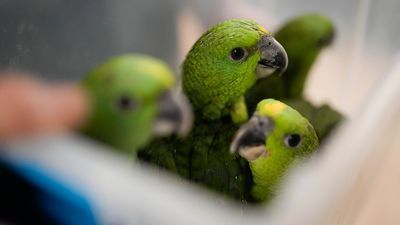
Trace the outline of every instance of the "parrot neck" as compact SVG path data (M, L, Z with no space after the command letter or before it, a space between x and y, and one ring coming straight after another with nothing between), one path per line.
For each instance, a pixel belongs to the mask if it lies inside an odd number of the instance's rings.
M255 200L259 201L266 202L276 195L279 188L279 184L283 175L291 161L286 158L277 159L269 158L261 159L254 162L250 162L250 168L252 173L253 179L253 186L251 191L251 195Z
M183 89L185 94L189 99L195 111L203 117L204 119L212 121L216 120L230 113L232 114L232 109L236 109L233 114L234 121L237 117L240 122L247 119L247 109L245 108L243 96L248 89L255 83L256 77L255 72L250 72L232 75L235 77L239 77L241 79L237 79L233 82L220 75L224 73L211 71L204 77L205 73L193 72L196 70L190 70L186 68L183 75ZM209 76L215 80L208 82L204 82L204 80L210 80ZM246 119L242 119L243 116Z

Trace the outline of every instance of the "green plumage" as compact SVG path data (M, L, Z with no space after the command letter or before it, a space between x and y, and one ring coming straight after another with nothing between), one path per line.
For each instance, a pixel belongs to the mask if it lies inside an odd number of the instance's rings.
M154 126L158 115L161 109L159 103L162 96L172 89L175 81L175 77L172 72L166 64L155 58L143 55L123 55L108 60L88 73L82 83L84 88L89 95L91 106L91 112L87 121L82 130L84 134L103 142L117 149L131 154L136 152L137 148L141 147L150 141L154 134Z
M244 94L255 82L260 77L264 77L269 75L275 71L286 68L287 62L287 55L283 48L265 29L255 22L251 20L246 20L235 19L225 21L216 25L203 34L195 44L187 55L183 64L183 72L182 76L183 88L197 113L197 115L208 121L216 120L225 115L230 114L234 123L239 124L246 121L248 117L246 104L244 102Z
M186 57L182 68L183 90L192 103L195 113L195 122L192 130L188 137L184 138L172 137L159 139L154 141L139 152L139 158L175 173L194 182L203 184L211 189L243 201L248 199L251 176L247 162L239 156L229 152L229 146L238 128L237 123L244 122L247 118L247 109L244 103L243 95L254 83L259 75L267 75L276 69L286 66L286 54L281 45L270 36L267 31L255 22L250 20L228 20L214 26L199 38ZM275 68L265 69L266 65L258 65L262 58ZM232 56L235 49L240 49L244 54L240 57ZM273 60L278 55L282 58L278 63Z
M257 116L261 118L268 118L267 122L274 128L264 131L265 141L264 147L265 154L249 161L251 171L253 178L253 184L251 192L251 196L258 201L267 201L276 195L279 191L282 179L290 168L297 162L305 159L317 150L319 142L315 131L309 121L298 112L292 108L278 101L271 99L267 99L260 102L257 106L256 112L253 117ZM298 142L292 142L297 140L292 136L299 136ZM248 151L247 148L241 151ZM247 123L252 123L252 120ZM289 137L292 137L291 142Z
M293 99L283 99L282 101L293 108L300 112L304 117L308 119L313 126L321 143L326 139L334 128L343 120L343 116L336 110L331 107L327 104L321 104L323 105L316 106L307 100L303 98L295 98Z
M215 120L226 114L230 111L229 107L237 101L254 83L256 79L255 69L260 58L257 47L261 35L266 34L256 22L249 20L230 20L216 25L200 37L188 54L183 64L183 87L195 109L199 109L202 111L198 115L208 120ZM236 47L243 47L248 49L248 57L243 62L237 62L229 59L229 52Z
M232 123L229 114L231 105L243 95L247 89L253 85L256 79L256 66L260 56L257 52L257 44L260 39L260 35L263 33L255 22L246 20L232 20L218 24L201 36L188 54L183 64L183 88L195 109L195 121L191 133L185 138L173 137L156 140L139 152L139 158L167 169L187 179L204 185L216 191L221 192L238 199L245 200L245 179L243 171L246 167L246 163L242 158L229 153L229 145L238 127ZM247 60L239 63L229 60L229 54L232 49L242 46L252 50Z
M206 121L196 118L192 132L184 139L174 136L174 137L159 139L154 141L139 152L139 158L180 175L181 177L203 185L215 191L242 201L248 200L249 186L251 179L247 162L238 155L229 153L229 145L233 138L238 128L230 122L228 115L221 120L213 121Z
M317 149L318 139L314 130L308 121L296 111L280 102L270 99L261 102L257 110L257 114L269 118L273 125L273 130L266 132L264 143L270 153L266 157L262 156L257 160L248 162L237 154L230 153L229 147L239 128L231 123L229 117L225 117L218 121L205 121L200 119L195 122L194 129L187 138L170 137L154 141L139 153L139 158L180 175L182 177L205 186L213 190L245 203L266 202L277 194L280 182L292 164L307 157ZM293 133L301 135L301 145L291 148L285 146L286 135ZM250 147L254 145L249 142Z
M329 133L343 118L339 112L325 104L321 106L315 106L303 97L303 92L310 69L323 49L331 43L334 36L334 28L332 22L327 18L321 15L315 14L305 14L291 20L286 24L276 33L275 37L285 48L288 54L289 61L289 65L287 69L282 75L274 74L257 82L246 94L246 103L250 111L253 111L260 100L267 98L273 98L281 100L296 109L310 121L316 130L321 142Z

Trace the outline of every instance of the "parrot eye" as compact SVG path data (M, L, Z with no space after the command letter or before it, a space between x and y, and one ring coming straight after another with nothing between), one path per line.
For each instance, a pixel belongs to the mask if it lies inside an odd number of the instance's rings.
M118 109L122 111L129 111L135 108L136 105L134 100L127 96L122 96L118 98L116 104Z
M248 53L246 49L242 48L238 47L240 48L235 48L231 50L230 57L231 60L236 61L241 61L247 57Z
M301 136L298 134L290 134L288 135L284 138L284 142L287 147L294 148L299 146L301 142Z

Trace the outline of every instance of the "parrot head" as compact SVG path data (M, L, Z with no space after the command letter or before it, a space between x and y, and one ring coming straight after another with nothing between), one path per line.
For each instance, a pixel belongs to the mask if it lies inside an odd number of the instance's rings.
M84 88L88 93L91 103L91 113L86 124L83 129L84 133L121 150L131 152L144 145L154 136L160 136L169 134L173 132L180 134L184 134L189 131L191 124L191 111L187 100L182 96L173 95L172 91L175 81L175 77L167 65L159 60L146 55L123 55L111 59L89 72L83 81Z
M252 191L252 196L257 200L266 200L272 197L276 192L281 179L292 164L311 155L318 148L318 139L312 125L301 115L295 110L279 101L272 99L261 100L257 107L256 111L249 121L239 129L231 145L231 152L237 152L249 162L254 184Z
M282 77L285 82L287 89L286 97L296 97L302 95L304 84L310 69L321 51L332 43L335 35L335 30L333 24L330 19L322 15L316 14L306 14L294 18L287 22L275 35L276 39L284 46L289 58L290 64Z
M183 87L195 110L203 110L204 108L216 114L202 114L208 119L213 119L218 118L219 112L226 109L245 93L254 83L256 79L267 76L276 71L284 71L288 62L286 53L283 47L272 37L270 33L257 23L251 20L237 19L225 21L216 25L211 28L199 38L187 55L183 64Z

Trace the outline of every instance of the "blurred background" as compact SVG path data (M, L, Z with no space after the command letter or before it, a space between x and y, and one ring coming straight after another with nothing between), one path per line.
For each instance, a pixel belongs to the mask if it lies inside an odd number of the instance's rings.
M111 56L131 52L147 53L164 59L179 73L179 66L185 54L200 34L213 24L229 18L253 18L273 32L279 25L289 18L304 12L319 12L331 18L338 30L334 45L323 53L308 83L307 94L317 102L329 102L346 114L353 115L364 99L389 69L400 46L398 41L400 22L398 12L400 5L397 0L374 1L370 0L334 1L304 0L295 1L285 0L203 0L193 0L187 1L173 0L159 1L155 0L139 1L120 0L116 1L105 0L89 1L45 0L29 1L19 0L0 0L0 69L10 68L19 68L34 72L51 80L78 80L89 70Z

